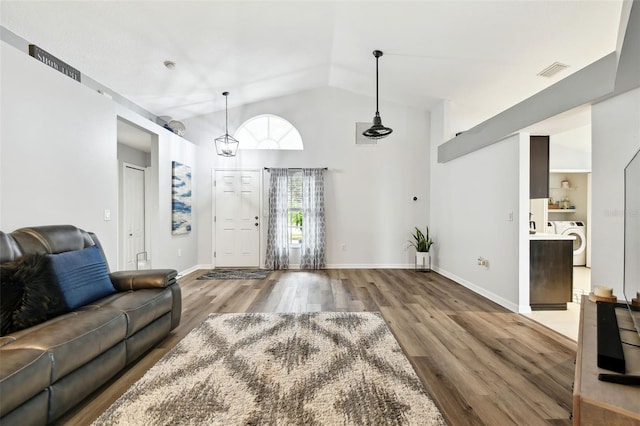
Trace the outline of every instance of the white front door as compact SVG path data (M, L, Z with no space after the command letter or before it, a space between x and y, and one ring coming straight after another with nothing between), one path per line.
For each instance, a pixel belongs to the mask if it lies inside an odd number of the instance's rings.
M229 171L217 170L215 174L215 211L214 215L215 227L215 263L217 267L259 267L260 218L260 172L236 170Z
M123 232L124 250L121 269L132 270L137 269L136 256L137 254L145 251L145 172L143 168L128 165L124 165L124 170L123 189L124 193L123 198Z

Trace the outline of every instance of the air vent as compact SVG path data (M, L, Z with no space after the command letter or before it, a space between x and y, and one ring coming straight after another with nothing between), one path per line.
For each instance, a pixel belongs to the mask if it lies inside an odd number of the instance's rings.
M363 133L366 130L371 127L372 123L370 122L356 122L356 145L377 145L377 139L370 139L364 136Z
M555 62L537 74L538 76L547 77L551 77L565 69L569 67L568 65L557 62Z

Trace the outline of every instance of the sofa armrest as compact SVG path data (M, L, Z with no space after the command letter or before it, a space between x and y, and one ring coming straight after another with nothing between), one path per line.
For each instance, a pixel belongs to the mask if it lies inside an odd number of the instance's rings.
M141 289L146 288L164 288L176 282L177 271L170 269L154 269L150 270L141 270L121 271L110 273L110 278L113 285L118 291L124 291Z

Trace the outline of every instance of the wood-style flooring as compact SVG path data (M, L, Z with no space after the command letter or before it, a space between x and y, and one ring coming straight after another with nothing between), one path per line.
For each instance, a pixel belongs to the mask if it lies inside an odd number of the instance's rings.
M182 322L161 344L104 386L62 419L61 424L88 424L104 411L170 349L210 313L241 312L380 311L404 350L422 381L450 425L529 425L570 424L576 343L569 339L523 316L513 313L434 272L424 273L407 270L378 270L273 271L266 280L196 280L204 271L198 271L180 279L183 299Z

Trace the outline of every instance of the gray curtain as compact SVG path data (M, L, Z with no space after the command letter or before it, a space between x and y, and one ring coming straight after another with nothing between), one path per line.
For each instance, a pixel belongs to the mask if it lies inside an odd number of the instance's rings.
M324 197L324 169L302 169L302 202L303 216L300 269L320 269L325 267L325 220Z
M288 170L280 168L270 168L270 175L269 204L269 215L265 267L269 269L288 269L289 265L289 247L288 224Z

